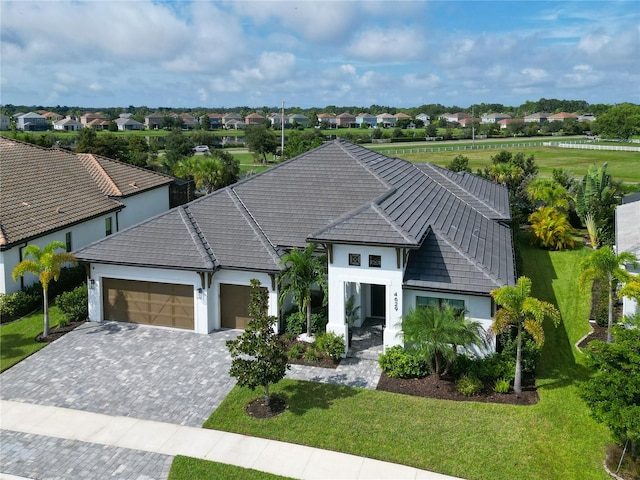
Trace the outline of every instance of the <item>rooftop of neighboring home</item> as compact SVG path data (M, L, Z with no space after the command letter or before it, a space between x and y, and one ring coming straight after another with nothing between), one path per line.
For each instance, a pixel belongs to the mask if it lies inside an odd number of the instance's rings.
M65 150L44 148L6 138L0 136L0 150L2 158L0 165L0 247L9 246L69 225L122 208L120 198L171 183L174 178L92 154L75 154Z

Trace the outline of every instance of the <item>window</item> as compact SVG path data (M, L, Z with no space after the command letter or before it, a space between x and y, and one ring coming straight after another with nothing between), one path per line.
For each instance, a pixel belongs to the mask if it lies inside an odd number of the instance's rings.
M432 306L442 309L447 305L451 306L459 313L465 310L464 300L431 297L417 296L416 299L416 308L424 308Z
M360 266L361 264L361 255L359 254L349 253L349 265L352 266Z
M67 232L65 235L66 250L67 252L71 252L72 250L72 236L71 232Z
M105 230L106 236L108 236L112 234L112 219L113 218L109 217L105 219Z
M379 255L369 255L369 267L380 268L381 268L381 256Z

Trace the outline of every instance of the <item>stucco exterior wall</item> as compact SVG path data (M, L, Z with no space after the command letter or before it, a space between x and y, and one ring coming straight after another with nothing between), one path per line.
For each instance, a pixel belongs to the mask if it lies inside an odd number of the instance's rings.
M118 222L118 230L122 230L149 218L165 211L169 210L169 186L164 186L149 191L143 192L133 196L119 199L126 207L119 213Z

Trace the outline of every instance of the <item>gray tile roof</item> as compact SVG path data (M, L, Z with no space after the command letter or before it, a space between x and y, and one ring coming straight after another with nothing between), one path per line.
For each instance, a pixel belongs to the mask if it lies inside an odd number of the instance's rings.
M65 150L44 148L0 136L0 246L10 246L91 218L122 208L119 198L172 183L172 178L120 162L88 154L74 154Z
M412 287L485 293L506 283L513 284L515 279L510 228L501 222L510 220L506 188L468 174L457 174L428 164L418 165L396 158L391 158L342 140L336 140L243 181L164 214L129 230L112 236L78 252L78 257L85 260L106 261L110 252L124 264L130 255L130 264L208 270L218 267L276 272L280 270L279 254L290 247L304 247L308 242L365 244L410 248L405 283ZM156 251L142 240L144 236L155 244L163 244L162 251ZM181 257L168 251L175 248L184 249L184 264L180 266Z

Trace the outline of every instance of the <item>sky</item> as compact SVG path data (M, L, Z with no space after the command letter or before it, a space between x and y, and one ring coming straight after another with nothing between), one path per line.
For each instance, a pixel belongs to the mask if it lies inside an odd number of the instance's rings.
M443 1L197 1L149 1L145 0L73 1L0 0L0 104L49 106L211 108L295 106L302 107L387 105L402 108L431 104L466 107L482 102L518 106L529 100L549 99L584 100L591 104L640 103L640 1Z

